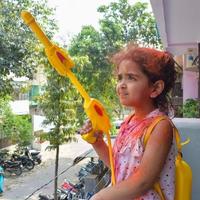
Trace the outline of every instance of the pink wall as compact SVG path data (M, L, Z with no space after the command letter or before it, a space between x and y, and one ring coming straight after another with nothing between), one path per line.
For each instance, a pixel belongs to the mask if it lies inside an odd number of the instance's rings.
M198 73L196 72L188 71L184 70L183 73L182 85L183 87L183 103L186 99L191 98L198 98Z

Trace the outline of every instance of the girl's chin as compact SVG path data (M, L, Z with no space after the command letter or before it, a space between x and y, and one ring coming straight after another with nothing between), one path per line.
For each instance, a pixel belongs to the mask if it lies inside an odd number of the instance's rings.
M120 103L124 106L129 107L133 106L132 105L131 106L129 102L126 101L128 100L124 100L120 99Z

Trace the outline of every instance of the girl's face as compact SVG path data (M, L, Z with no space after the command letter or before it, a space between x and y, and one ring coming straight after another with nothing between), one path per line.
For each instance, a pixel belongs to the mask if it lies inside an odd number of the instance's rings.
M119 97L119 99L122 105L130 107L139 108L150 103L152 104L152 99L151 101L150 95L152 91L152 86L151 86L147 77L141 70L139 66L134 62L129 60L125 60L120 63L118 70L118 74L117 93Z

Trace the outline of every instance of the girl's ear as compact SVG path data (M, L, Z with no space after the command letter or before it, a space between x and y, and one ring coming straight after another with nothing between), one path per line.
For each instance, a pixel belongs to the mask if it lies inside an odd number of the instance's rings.
M164 87L165 85L163 80L159 80L155 82L152 87L152 91L150 95L151 98L155 98L161 94L164 89Z

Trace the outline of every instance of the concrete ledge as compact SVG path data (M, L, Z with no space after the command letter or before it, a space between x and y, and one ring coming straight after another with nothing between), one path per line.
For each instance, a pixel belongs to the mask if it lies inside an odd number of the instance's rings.
M181 140L184 141L188 138L190 138L190 143L184 146L183 147L182 152L183 150L183 157L190 165L192 169L193 173L193 185L192 200L199 200L200 177L200 164L199 160L200 150L200 119L198 118L175 118L171 121L173 121L179 131L181 136Z

